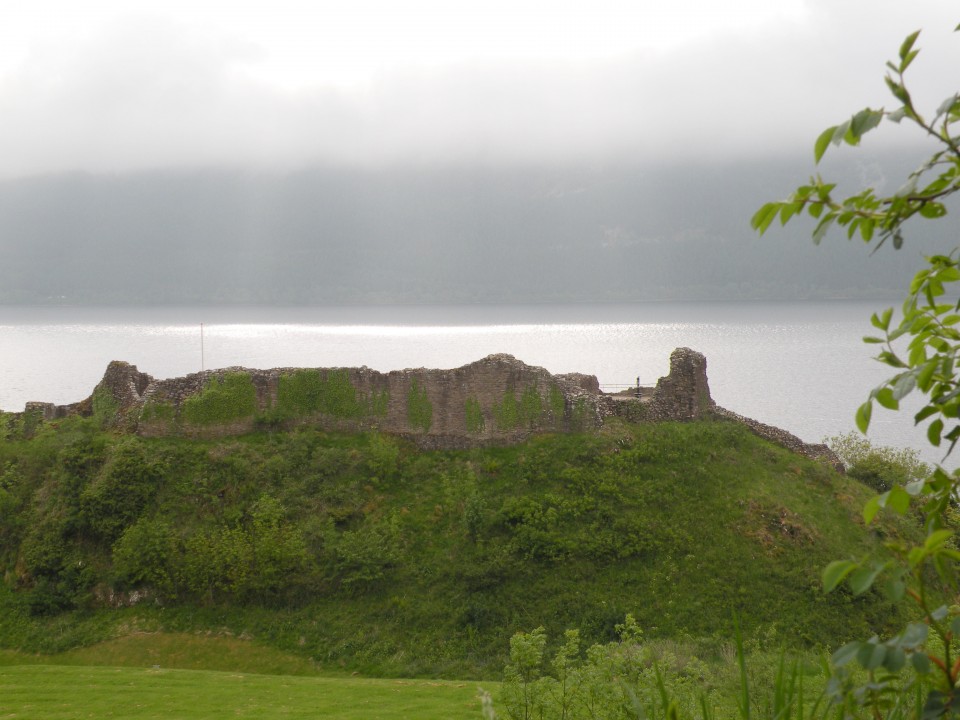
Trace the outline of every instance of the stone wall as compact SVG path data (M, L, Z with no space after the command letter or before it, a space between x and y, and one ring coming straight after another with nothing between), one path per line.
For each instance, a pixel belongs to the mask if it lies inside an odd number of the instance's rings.
M711 397L707 375L707 361L704 355L688 348L677 348L671 354L669 375L659 379L651 395L643 395L639 401L621 397L611 398L607 405L608 411L632 421L689 421L701 419L719 419L741 423L756 435L806 457L829 464L840 472L844 472L843 463L827 445L806 443L794 435L786 431L743 416L718 406Z
M304 424L339 430L375 429L412 438L424 447L454 447L519 441L535 432L589 430L602 425L601 396L581 387L589 383L581 377L554 376L543 368L530 366L509 355L500 354L451 370L418 368L383 373L367 368L281 368L258 370L237 367L198 373L167 380L154 380L127 363L113 362L94 394L108 394L120 404L115 424L147 436L173 433L195 436L215 436L248 431L259 425L289 427Z
M649 419L686 421L699 419L710 414L716 405L711 396L706 372L707 362L704 355L688 348L677 348L670 355L670 374L659 379L649 401Z
M826 444L814 444L806 443L796 436L786 431L740 415L720 407L715 407L712 413L715 417L743 424L756 435L804 456L827 463L841 473L845 473L845 468L839 457Z
M570 432L596 429L614 414L630 422L687 421L718 418L741 423L758 435L808 457L823 459L842 470L838 458L824 445L808 445L791 434L717 407L710 394L705 356L688 348L677 348L670 356L670 373L640 397L602 394L596 377L577 373L553 375L543 368L528 365L510 355L497 354L455 369L408 369L383 373L367 368L279 368L259 370L236 367L207 371L159 381L126 362L112 361L90 397L74 405L58 406L46 403L28 403L24 413L5 415L8 428L17 427L26 435L39 423L75 414L97 417L105 427L146 436L175 435L206 437L239 434L260 427L292 428L301 425L347 431L375 429L409 438L425 449L455 448L517 442L537 432Z

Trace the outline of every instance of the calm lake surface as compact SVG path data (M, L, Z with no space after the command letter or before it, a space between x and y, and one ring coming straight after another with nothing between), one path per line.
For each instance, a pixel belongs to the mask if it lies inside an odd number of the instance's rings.
M863 345L861 337L870 333L869 316L887 306L883 303L833 301L768 303L664 303L558 306L482 306L327 308L198 308L188 307L106 308L0 307L0 409L19 412L29 399L64 404L87 398L112 359L125 360L157 378L176 377L205 368L243 366L252 368L366 366L383 371L413 367L454 368L493 353L507 353L551 371L595 374L603 385L653 383L668 372L669 352L682 345L706 354L711 391L717 403L733 411L788 430L810 443L853 429L853 413L874 386L891 373L871 358L877 347ZM870 436L875 443L923 448L925 460L940 459L926 448L923 432L913 428L909 414L876 410ZM201 322L203 326L203 356L201 361Z

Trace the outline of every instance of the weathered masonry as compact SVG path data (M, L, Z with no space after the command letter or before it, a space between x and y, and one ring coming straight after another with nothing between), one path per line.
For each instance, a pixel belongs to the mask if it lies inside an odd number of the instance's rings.
M824 445L808 445L789 433L739 416L716 406L710 395L704 355L684 347L671 353L669 374L640 396L601 393L596 376L575 373L553 375L543 368L528 365L509 355L497 354L455 369L409 369L384 373L366 368L281 368L259 370L235 367L192 374L179 378L157 380L126 362L112 361L90 397L69 406L29 402L23 413L5 414L8 429L29 434L38 423L77 414L97 417L104 427L146 436L175 435L206 437L245 433L259 427L291 428L303 424L330 430L377 430L407 437L423 448L454 448L517 442L537 432L572 432L596 429L613 415L635 422L684 421L719 417L746 424L752 431L802 454L836 460Z

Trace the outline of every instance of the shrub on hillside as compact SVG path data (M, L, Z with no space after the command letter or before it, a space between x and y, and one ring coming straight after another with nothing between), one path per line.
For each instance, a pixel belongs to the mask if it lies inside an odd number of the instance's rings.
M920 460L917 450L910 448L896 448L885 446L874 446L868 439L857 433L851 432L847 434L829 437L825 441L839 457L843 463L849 476L882 493L888 491L896 485L904 486L913 481L923 479L930 475L931 469L928 465Z

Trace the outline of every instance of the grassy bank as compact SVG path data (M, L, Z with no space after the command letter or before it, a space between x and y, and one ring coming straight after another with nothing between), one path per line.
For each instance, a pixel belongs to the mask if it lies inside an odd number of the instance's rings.
M512 633L545 625L552 638L578 627L586 644L609 641L627 613L633 614L649 639L721 644L732 635L731 614L738 612L747 635L768 645L810 648L868 634L899 620L877 592L858 597L820 592L819 572L831 559L883 552L883 541L918 532L911 519L886 518L868 531L859 520L868 488L753 436L739 425L717 422L646 425L612 424L599 434L541 436L514 447L451 452L421 452L397 439L375 434L335 435L306 429L217 440L153 439L106 435L84 421L70 421L26 441L0 441L0 568L6 581L0 593L0 646L28 652L57 653L142 632L205 633L251 639L327 671L359 671L370 675L499 678Z

